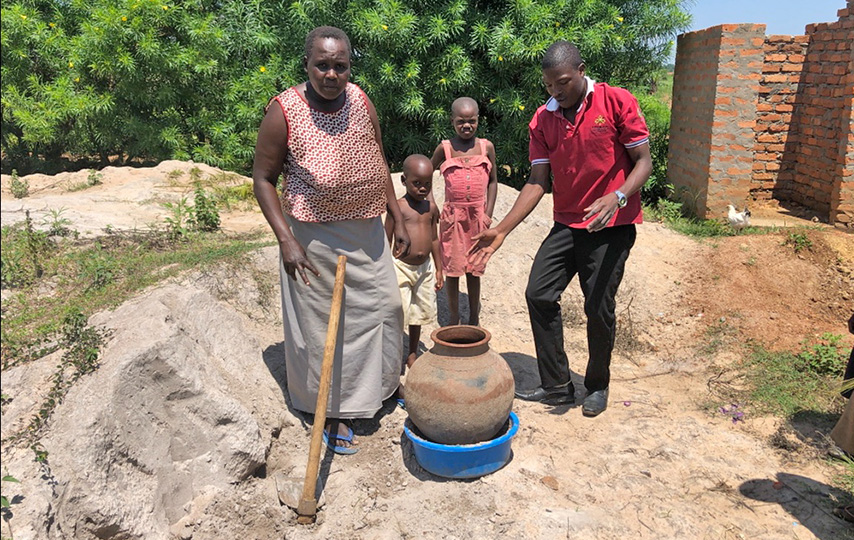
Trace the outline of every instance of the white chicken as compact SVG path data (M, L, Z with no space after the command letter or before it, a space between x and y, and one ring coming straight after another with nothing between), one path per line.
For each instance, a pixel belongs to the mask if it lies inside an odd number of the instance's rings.
M749 226L751 213L747 207L741 212L737 212L736 208L732 205L728 205L728 221L731 227L737 231L741 230Z

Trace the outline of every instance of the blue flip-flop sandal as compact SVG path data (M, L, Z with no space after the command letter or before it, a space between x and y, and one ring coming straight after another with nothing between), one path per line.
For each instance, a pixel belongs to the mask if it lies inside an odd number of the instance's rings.
M357 453L359 449L358 448L343 446L339 446L332 441L339 441L352 442L354 434L353 430L348 426L348 433L346 436L342 436L335 434L330 436L326 429L323 430L323 441L334 453L344 455L351 455Z

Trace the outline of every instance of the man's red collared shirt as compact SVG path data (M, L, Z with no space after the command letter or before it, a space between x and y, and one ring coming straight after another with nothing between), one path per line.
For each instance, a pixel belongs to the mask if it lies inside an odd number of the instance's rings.
M634 166L627 149L648 143L649 132L635 97L627 90L602 83L595 83L588 78L588 92L576 116L575 124L570 123L563 115L558 103L552 98L538 108L529 125L529 157L532 164L549 163L553 175L554 221L575 228L584 228L593 218L584 221L585 209L597 199L620 188ZM626 207L618 209L608 226L642 223L641 201L639 192L629 197Z

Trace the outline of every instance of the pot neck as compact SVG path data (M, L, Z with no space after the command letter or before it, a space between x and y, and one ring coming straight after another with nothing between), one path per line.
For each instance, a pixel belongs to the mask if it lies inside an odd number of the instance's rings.
M492 335L486 330L479 327L462 325L458 326L440 328L433 332L432 337L434 343L433 352L438 354L462 357L467 357L480 355L489 351L489 342Z

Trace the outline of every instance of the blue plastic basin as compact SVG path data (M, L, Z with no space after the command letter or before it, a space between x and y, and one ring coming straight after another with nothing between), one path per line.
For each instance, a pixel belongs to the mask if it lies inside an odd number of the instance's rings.
M509 461L511 453L511 442L519 427L518 417L511 411L509 417L509 426L504 434L494 439L480 443L468 445L447 445L437 443L424 439L413 431L410 420L404 424L404 431L406 435L413 444L414 452L417 462L426 470L436 475L449 478L475 478L497 471Z

